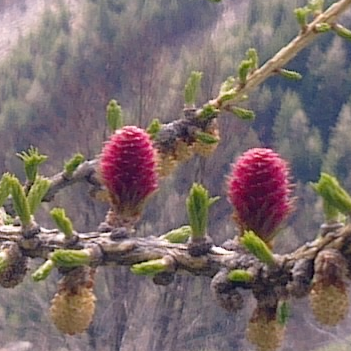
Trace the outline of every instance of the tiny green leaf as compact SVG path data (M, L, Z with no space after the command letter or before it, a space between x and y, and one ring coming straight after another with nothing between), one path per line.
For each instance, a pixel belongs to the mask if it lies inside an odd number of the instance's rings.
M209 199L209 208L211 206L220 199L220 196L215 196L217 197L213 197Z
M254 278L253 274L245 270L240 269L236 269L230 271L227 276L228 280L234 282L251 282L253 279Z
M135 264L131 267L131 272L137 275L140 275L153 276L159 273L161 273L165 271L169 268L169 263L163 258L159 259L157 259Z
M9 179L10 181L11 175L8 173L4 173L0 181L0 206L2 206L9 195L10 193L10 184Z
M24 191L23 187L15 176L11 176L9 179L9 183L11 188L11 193L13 201L13 205L16 213L19 217L21 221L23 226L28 226L31 222L31 216L29 204Z
M299 73L295 71L284 69L279 69L278 72L282 77L292 80L300 80L302 79L302 75Z
M339 24L336 24L332 27L338 36L339 36L345 39L350 40L351 40L351 30L350 30Z
M118 104L116 100L112 99L108 104L106 108L106 117L108 128L109 128L111 132L113 132L123 126L123 114L121 106Z
M29 192L27 196L27 200L29 205L30 213L33 215L41 203L42 200L46 194L50 187L51 183L51 181L45 178L41 177L36 177L35 181L31 187Z
M326 173L321 173L320 179L319 179L318 183L311 183L314 190L327 202L326 206L330 206L335 208L342 213L346 215L351 215L351 197L345 189L343 189L336 178Z
M48 157L39 153L38 149L31 146L28 150L27 152L17 153L16 155L24 162L24 166L27 179L31 182L34 182L38 172L38 169L39 165L46 161Z
M64 233L66 238L68 238L72 237L73 233L74 232L72 223L70 219L66 216L65 211L63 208L53 208L50 212L50 214L59 230Z
M160 239L163 239L168 241L171 243L186 243L189 238L191 235L191 227L187 225L186 225L170 231L161 236Z
M82 154L78 153L74 155L73 156L73 157L64 164L64 171L67 176L72 176L72 175L77 168L85 161L85 157Z
M240 238L242 245L246 247L248 251L258 258L260 261L268 265L272 265L275 261L273 255L271 251L264 241L260 238L252 231L245 231L244 235Z
M156 139L157 136L161 129L162 125L162 123L158 120L160 119L153 119L149 125L146 130L148 134L149 134L152 140Z
M58 249L54 251L54 252L50 254L50 258L54 263L56 265L61 267L72 268L84 265L89 265L89 264L91 260L89 251L83 249L83 250Z
M32 275L32 279L36 282L38 282L44 280L48 277L52 270L55 266L54 262L52 260L48 260L38 268Z
M241 119L244 120L251 120L255 119L255 115L254 111L242 108L237 107L233 107L232 110L233 113Z
M9 257L6 251L1 251L0 254L0 273L1 273L8 267L9 261Z
M277 313L277 319L279 323L283 326L285 326L287 323L290 317L290 306L288 302L286 301L282 301L278 304Z
M203 73L198 71L192 71L189 77L185 86L184 92L185 104L191 106L195 104L195 101L199 90L202 77Z
M213 135L205 132L197 132L195 136L197 138L195 139L204 143L204 144L211 145L215 144L219 142L219 139Z
M186 200L186 204L189 222L192 230L192 238L202 238L206 235L207 231L208 214L209 208L212 203L207 190L200 184L194 183L192 187Z

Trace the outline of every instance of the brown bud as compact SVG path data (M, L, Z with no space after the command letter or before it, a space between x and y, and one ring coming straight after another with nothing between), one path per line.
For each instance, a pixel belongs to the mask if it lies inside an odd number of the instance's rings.
M5 288L13 288L23 281L27 271L27 267L28 261L27 257L23 256L22 252L16 243L11 242L7 242L2 245L2 250L7 256L7 266L1 271L0 276L0 285Z
M228 270L224 270L217 273L214 277L211 282L211 290L212 294L219 306L228 311L232 312L236 312L243 308L244 302L242 295L238 292L233 283L229 282L227 278Z

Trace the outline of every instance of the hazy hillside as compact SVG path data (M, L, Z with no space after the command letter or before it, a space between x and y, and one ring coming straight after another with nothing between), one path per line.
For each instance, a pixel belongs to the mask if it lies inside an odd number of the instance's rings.
M3 1L0 7L0 60L3 60L6 56L17 43L20 36L26 36L30 31L35 29L40 22L41 16L45 10L55 10L60 2L67 4L74 13L77 13L79 1L77 0L63 0L59 2L55 1L37 0L12 0L10 1Z

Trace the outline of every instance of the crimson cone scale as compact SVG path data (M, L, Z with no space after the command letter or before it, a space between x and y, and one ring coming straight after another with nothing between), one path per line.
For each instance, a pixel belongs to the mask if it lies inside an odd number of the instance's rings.
M232 170L228 180L228 199L235 208L234 217L242 231L247 230L252 230L263 240L268 242L272 239L283 222L292 210L291 186L289 178L289 168L286 161L281 158L277 153L268 148L254 148L247 151L239 157L236 163L232 166Z

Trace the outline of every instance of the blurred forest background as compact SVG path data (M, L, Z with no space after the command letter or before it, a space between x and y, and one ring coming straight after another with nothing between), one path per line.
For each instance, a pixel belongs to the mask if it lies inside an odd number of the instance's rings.
M107 135L105 123L105 109L109 99L116 98L124 109L126 123L146 127L154 117L166 122L181 117L183 105L183 87L190 72L197 69L204 72L199 104L215 97L220 84L227 76L236 74L236 68L249 47L256 47L263 63L298 33L299 28L293 14L294 8L305 5L304 0L227 0L217 4L202 0L53 0L49 2L37 0L1 0L0 8L0 170L13 172L23 177L22 163L14 155L32 145L51 158L42 168L44 174L52 175L61 170L63 162L79 151L89 159L97 156ZM309 185L309 181L317 181L321 169L337 175L347 189L351 191L351 45L335 35L325 34L286 67L298 71L304 75L303 81L293 82L279 78L271 78L255 91L245 105L256 111L257 119L253 122L244 122L224 113L219 120L221 143L210 159L195 158L180 167L174 175L164 181L162 188L149 204L138 230L141 235L158 235L186 223L184 200L193 181L202 182L213 195L220 195L222 199L211 208L210 232L217 245L236 233L230 219L232 210L225 198L225 177L234 158L248 148L258 146L273 147L290 161L297 199L297 210L277 241L277 252L287 252L315 237L323 220L320 203ZM43 283L34 284L29 277L18 288L0 291L0 348L16 341L28 342L26 350L47 351L249 351L254 349L245 340L245 325L255 304L248 295L246 308L235 316L219 309L211 297L208 279L189 276L177 277L175 282L166 288L153 285L149 279L137 278L120 268L99 269L96 287L98 299L96 315L90 329L81 336L70 337L61 335L49 321L49 302L55 293L57 277L52 277ZM345 351L351 349L351 317L336 328L320 327L309 312L306 299L294 303L283 351ZM74 221L76 231L94 230L104 217L106 206L91 199L85 186L78 185L56 197L55 206L63 206ZM38 219L41 225L53 226L46 214L53 204L44 204ZM351 27L351 11L341 18L346 26Z

